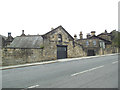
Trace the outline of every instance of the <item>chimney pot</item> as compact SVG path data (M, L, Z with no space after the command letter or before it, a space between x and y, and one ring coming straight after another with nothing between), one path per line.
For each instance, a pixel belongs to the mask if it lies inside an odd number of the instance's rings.
M91 36L94 36L95 35L95 31L91 31Z
M74 33L74 37L77 37L76 33L75 35Z
M80 39L83 39L83 35L81 30L79 37L80 35Z
M24 30L22 30L22 34L24 34Z

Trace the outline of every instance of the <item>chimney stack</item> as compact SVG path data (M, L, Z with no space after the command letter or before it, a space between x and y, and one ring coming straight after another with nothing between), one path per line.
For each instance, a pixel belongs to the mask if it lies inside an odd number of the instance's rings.
M10 42L12 42L14 38L11 36L11 32L8 32L8 36L6 40L7 40L7 43L5 44L10 45Z
M91 36L89 32L86 37L89 38Z
M74 34L74 40L77 40L77 36L78 35Z
M91 31L91 36L94 36L95 35L95 31Z
M11 32L8 32L8 37L12 36L11 35Z
M83 39L83 35L81 30L79 37L80 35L80 39Z
M105 30L105 33L107 33L107 30Z
M22 30L22 34L24 34L24 30Z
M22 31L22 35L20 36L25 36L24 31L23 29Z

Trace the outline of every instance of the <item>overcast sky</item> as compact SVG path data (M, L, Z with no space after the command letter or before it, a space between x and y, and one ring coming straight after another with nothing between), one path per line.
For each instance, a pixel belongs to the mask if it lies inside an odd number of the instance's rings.
M105 31L103 30L107 29L108 32L112 32L111 31L118 28L118 1L120 0L0 0L0 34L7 36L7 32L11 32L13 37L21 35L21 31L24 30L25 30L25 34L29 34L34 35L39 34L41 35L46 33L51 30L52 27L55 28L61 25L73 36L75 34L79 35L80 31L82 31L85 37L87 33L89 33L92 31L96 31L96 34L98 34Z

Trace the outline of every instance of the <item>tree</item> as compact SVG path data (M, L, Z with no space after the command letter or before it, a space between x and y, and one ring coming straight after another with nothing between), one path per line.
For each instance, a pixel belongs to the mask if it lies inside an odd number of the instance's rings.
M119 32L115 30L113 31L112 32L112 46L115 47L119 47L120 49L120 32Z

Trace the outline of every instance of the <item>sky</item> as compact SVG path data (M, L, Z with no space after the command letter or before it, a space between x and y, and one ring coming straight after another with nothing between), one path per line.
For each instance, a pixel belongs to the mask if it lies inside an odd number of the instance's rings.
M96 35L97 35L105 31L105 29L109 32L111 32L113 30L118 29L118 1L120 0L0 0L0 34L6 36L8 35L8 32L12 32L11 33L13 37L18 36L20 36L22 32L22 30L24 30L26 35L30 34L31 35L37 35L37 34L41 35L46 33L50 31L52 29L50 28L55 28L61 25L73 36L75 35L73 34L77 34L78 39L79 38L79 34L81 30L85 39L86 35L86 34L91 32L92 31L96 31Z

